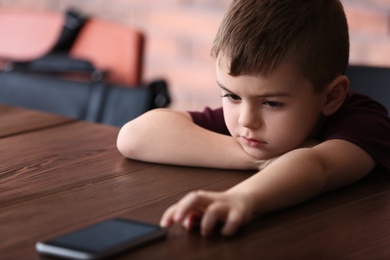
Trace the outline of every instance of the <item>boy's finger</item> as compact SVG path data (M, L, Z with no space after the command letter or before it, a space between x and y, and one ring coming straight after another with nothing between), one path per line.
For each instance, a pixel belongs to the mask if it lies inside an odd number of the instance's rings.
M188 230L193 230L195 228L199 227L200 223L200 221L201 215L195 212L192 212L188 214L187 215L183 221L183 226Z
M212 199L203 192L191 192L181 199L177 204L177 206L173 219L176 222L182 222L187 214L191 211L199 212L203 212L206 207L212 202Z
M173 220L173 216L175 212L176 208L176 204L175 204L171 206L164 212L162 217L160 221L160 226L163 227L168 227L172 226L174 222Z
M207 209L203 216L201 226L201 232L203 236L208 236L212 234L219 221L225 221L225 219L229 209L225 206L220 204L213 204Z
M236 211L230 211L228 215L224 226L221 232L223 236L230 236L234 234L244 222L243 216Z

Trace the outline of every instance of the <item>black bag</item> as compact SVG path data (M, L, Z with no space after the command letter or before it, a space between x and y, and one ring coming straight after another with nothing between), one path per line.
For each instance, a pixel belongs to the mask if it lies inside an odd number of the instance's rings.
M94 68L92 64L84 60L74 59L64 55L49 55L35 61L18 63L8 63L8 71L0 71L0 103L25 107L54 113L78 119L120 126L149 110L168 106L170 99L166 82L160 79L144 86L121 86L104 83L104 73ZM69 78L69 75L76 76L77 80Z

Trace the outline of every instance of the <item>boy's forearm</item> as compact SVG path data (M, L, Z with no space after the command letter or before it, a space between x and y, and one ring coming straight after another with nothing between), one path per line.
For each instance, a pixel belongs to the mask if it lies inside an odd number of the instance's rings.
M266 168L230 189L227 193L245 193L248 200L251 210L254 214L261 214L290 206L304 201L318 194L324 189L326 180L319 174L308 174L306 169L310 168L315 172L321 171L320 167L312 162L307 161L300 165L292 166L289 156L291 155L287 154L282 156ZM297 149L294 153L299 153ZM307 163L312 164L310 167ZM300 158L298 157L298 163Z
M147 113L140 117L130 122L122 128L118 136L117 146L121 153L128 158L150 162L170 164L190 166L232 169L256 169L256 164L254 159L247 155L238 143L233 138L206 130L194 124L188 114L161 109L158 109Z
M315 148L305 148L294 150L282 156L263 170L254 175L250 178L230 189L228 193L244 193L248 199L248 204L253 213L264 213L294 205L309 199L324 191L341 187L352 183L358 180L367 174L375 165L370 156L352 144L344 141L336 140L324 145L320 145ZM333 150L340 147L339 151Z

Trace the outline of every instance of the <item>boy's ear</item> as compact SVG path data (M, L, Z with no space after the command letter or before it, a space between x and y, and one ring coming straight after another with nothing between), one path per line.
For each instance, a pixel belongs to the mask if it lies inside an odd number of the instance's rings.
M335 78L332 82L328 84L324 91L325 99L324 105L322 111L324 116L329 116L336 112L340 107L342 105L347 94L349 89L349 79L344 75L340 75Z

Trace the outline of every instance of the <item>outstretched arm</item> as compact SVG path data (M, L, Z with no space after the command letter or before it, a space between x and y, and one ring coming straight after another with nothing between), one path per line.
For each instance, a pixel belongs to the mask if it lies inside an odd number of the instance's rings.
M352 183L362 178L372 170L375 164L371 156L354 144L341 140L330 140L313 147L293 150L281 156L263 170L225 192L215 192L199 191L190 193L177 203L170 207L164 214L161 220L161 226L168 227L175 223L181 223L188 229L192 228L196 219L201 219L201 233L206 236L210 235L217 222L221 221L225 223L221 233L225 235L233 235L239 227L250 220L252 216L294 205L309 199L325 191L338 188Z
M232 137L212 132L202 128L193 123L191 117L188 113L169 110L167 109L155 109L144 114L123 126L119 133L117 141L117 146L120 152L126 157L133 159L151 162L169 164L192 166L233 169L258 169L261 162L250 157Z

